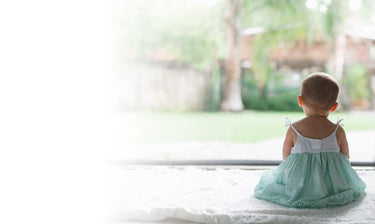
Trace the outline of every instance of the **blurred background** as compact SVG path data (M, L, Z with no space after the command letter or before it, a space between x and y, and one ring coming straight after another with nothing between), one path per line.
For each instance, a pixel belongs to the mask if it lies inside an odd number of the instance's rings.
M285 116L294 121L305 117L297 101L302 80L312 72L327 72L340 82L339 110L329 116L334 123L338 117L343 118L353 160L375 161L375 1L369 0L264 0L260 1L222 0L155 0L129 1L110 0L111 57L111 80L110 89L113 101L111 105L114 112L114 150L111 155L116 159L280 159L283 137L286 131L284 124Z

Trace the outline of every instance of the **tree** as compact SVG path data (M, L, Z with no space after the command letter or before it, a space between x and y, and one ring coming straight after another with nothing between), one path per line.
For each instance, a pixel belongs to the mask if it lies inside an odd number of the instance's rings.
M245 1L243 7L243 22L246 27L261 27L263 31L255 36L252 48L252 57L253 59L251 68L257 80L257 85L259 90L259 94L262 98L266 97L266 89L270 79L275 69L272 65L270 57L273 49L277 48L280 43L285 43L292 44L297 40L306 37L307 35L313 27L311 22L312 18L308 13L304 1L284 0L264 0L262 1Z
M345 45L346 47L346 37L344 33L345 27L345 16L347 16L349 11L347 1L333 0L329 6L327 7L327 11L324 15L324 22L326 37L329 44L330 48L331 55L330 60L327 65L329 72L333 74L340 83L343 77L344 71Z
M227 5L225 15L227 46L228 53L225 62L225 73L226 71L224 90L224 98L221 104L221 109L224 111L242 111L244 107L242 102L241 93L240 81L241 65L241 54L240 43L241 35L240 33L241 29L240 20L241 0L227 0Z

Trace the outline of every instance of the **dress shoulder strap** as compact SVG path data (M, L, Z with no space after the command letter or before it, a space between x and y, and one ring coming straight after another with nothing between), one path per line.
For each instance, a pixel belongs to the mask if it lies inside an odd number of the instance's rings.
M337 120L336 125L337 123L337 126L334 132L335 134L336 132L340 126L344 126L345 125L341 123L344 119L341 118L341 120L338 116Z
M297 135L301 135L295 128L292 124L291 120L287 117L286 116L285 124L286 128L288 126L292 128L297 134Z
M286 116L285 123L285 127L289 126L293 125L292 124L291 120L287 117Z

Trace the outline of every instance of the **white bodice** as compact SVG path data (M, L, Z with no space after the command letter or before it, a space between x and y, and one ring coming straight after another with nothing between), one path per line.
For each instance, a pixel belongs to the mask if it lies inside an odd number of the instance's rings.
M342 119L337 122L337 126L335 130L327 137L320 139L316 139L308 138L299 133L295 128L290 121L287 121L287 125L291 127L296 133L297 135L297 139L295 145L291 148L291 153L310 153L331 152L340 152L340 149L337 143L336 134L337 131Z

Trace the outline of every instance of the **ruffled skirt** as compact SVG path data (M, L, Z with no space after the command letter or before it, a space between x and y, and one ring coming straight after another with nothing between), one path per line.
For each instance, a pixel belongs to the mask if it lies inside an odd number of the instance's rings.
M364 192L366 185L360 178L351 166L349 161L346 156L341 153L335 152L323 152L321 153L292 153L275 169L266 171L261 178L258 184L254 190L254 194L256 198L265 200L289 207L302 208L319 208L342 205L352 202Z

